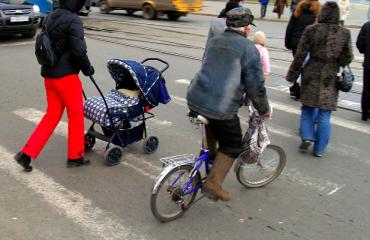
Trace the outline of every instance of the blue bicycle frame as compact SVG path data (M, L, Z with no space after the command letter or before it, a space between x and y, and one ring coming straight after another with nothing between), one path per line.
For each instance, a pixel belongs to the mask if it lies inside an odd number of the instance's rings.
M198 191L203 185L202 181L199 182L201 183L193 188L190 188L191 184L193 183L194 179L199 172L203 164L205 167L205 173L207 177L212 166L212 162L209 157L209 152L207 140L206 135L206 129L204 124L198 121L197 120L197 124L199 124L202 130L202 142L201 153L199 157L195 158L193 163L194 167L191 173L191 175L188 181L182 190L182 196L186 195L191 194ZM182 173L177 177L171 185L171 187L175 187L178 181L184 173Z

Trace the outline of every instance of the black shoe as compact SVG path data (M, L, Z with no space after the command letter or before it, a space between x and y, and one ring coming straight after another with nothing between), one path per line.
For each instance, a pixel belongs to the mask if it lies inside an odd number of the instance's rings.
M367 121L368 119L368 115L366 113L362 113L362 119L361 117L362 121Z
M90 160L86 158L80 158L78 159L68 159L67 162L67 167L70 168L79 167L84 165L88 165L90 164Z
M312 144L312 142L308 140L303 140L300 146L299 147L299 148L301 151L306 152L308 151Z
M15 156L14 158L20 166L21 165L24 169L24 171L29 172L31 172L33 169L31 165L30 166L31 160L30 156L27 155L22 152L18 152Z

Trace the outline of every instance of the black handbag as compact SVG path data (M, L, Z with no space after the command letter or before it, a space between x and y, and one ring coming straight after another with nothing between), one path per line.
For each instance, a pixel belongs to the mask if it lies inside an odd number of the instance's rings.
M337 79L336 86L337 90L338 90L345 92L349 92L351 89L353 85L354 80L354 76L349 66L350 65L348 65L344 67L341 75L338 80Z

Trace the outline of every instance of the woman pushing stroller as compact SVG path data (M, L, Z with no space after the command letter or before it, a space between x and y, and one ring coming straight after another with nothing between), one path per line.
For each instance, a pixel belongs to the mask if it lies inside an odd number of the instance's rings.
M94 74L94 69L91 65L88 57L86 44L84 39L83 24L77 14L85 4L85 0L59 0L59 7L51 14L46 23L48 29L52 29L48 32L51 40L54 44L53 47L59 59L54 66L49 66L43 65L41 68L41 74L44 78L44 83L46 91L47 103L47 108L46 113L37 127L20 152L15 156L15 160L28 172L32 171L31 159L36 159L43 148L59 122L63 114L65 108L67 109L68 121L68 154L67 167L76 167L89 164L91 162L84 157L84 117L83 108L82 85L78 75L81 70L85 76L90 76Z

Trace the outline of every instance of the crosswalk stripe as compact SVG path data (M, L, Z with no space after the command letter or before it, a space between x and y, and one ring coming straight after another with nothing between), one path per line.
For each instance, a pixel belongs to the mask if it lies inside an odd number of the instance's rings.
M328 146L328 150L331 151L343 154L343 155L355 158L362 162L366 164L370 164L370 160L366 159L360 159L359 157L360 149L359 149L355 147L350 147L346 145L338 143L336 146ZM268 128L271 133L288 138L291 138L295 139L300 140L299 136L290 129L285 129L269 123L269 127ZM186 107L186 103L183 98L175 97L177 96L172 96L172 98L176 104ZM241 122L243 125L247 125L248 119L244 118L241 118Z
M7 172L12 177L26 186L31 189L68 218L88 230L89 233L101 239L109 240L136 239L146 240L148 237L134 233L130 227L123 223L121 219L111 213L104 210L94 205L92 201L79 193L71 191L63 186L59 184L42 172L36 169L32 172L26 174L20 170L20 167L13 159L14 154L10 152L2 146L0 146L0 169Z
M335 116L331 116L331 123L338 126L356 131L367 134L370 134L370 129L369 125L357 122L347 120L339 118ZM277 101L270 101L273 108L278 110L297 115L298 115L302 114L298 106L287 105L287 104ZM174 99L185 104L186 104L186 99L176 96L170 96Z
M312 178L301 172L296 169L290 169L286 168L283 173L287 178L294 182L300 183L305 186L308 186L321 192L325 192L325 194L330 195L340 190L345 185L334 183L330 181L318 178ZM136 156L130 153L126 153L126 156L122 164L131 168L135 170L141 174L153 180L160 174L161 168L153 165L142 158ZM36 124L40 121L44 113L38 110L31 108L27 108L23 109L14 110L14 114L26 120ZM63 136L67 136L67 123L61 121L56 129L56 133ZM97 148L104 149L105 147L105 143L98 141L96 145ZM181 104L185 103L181 102Z
M0 47L9 47L18 46L31 45L35 44L35 41L24 41L24 42L8 43L0 44Z

